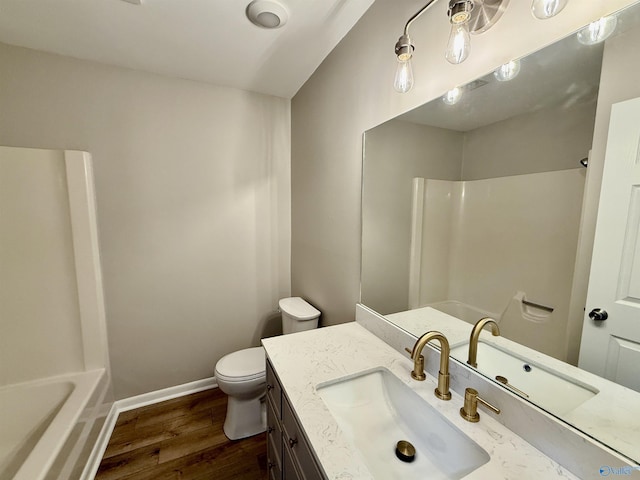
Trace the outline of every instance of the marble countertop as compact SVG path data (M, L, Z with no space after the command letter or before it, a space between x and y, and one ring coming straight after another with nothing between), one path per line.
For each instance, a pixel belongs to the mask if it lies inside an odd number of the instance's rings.
M480 408L482 417L479 423L472 424L463 420L458 413L464 399L454 392L450 401L439 400L432 394L436 384L430 375L423 383L413 380L409 375L414 363L358 324L354 322L290 335L263 339L263 345L291 404L328 479L333 480L350 480L374 478L349 440L342 432L316 390L316 385L380 366L387 368L469 437L486 450L491 457L490 461L468 475L464 479L491 479L502 478L523 480L528 479L554 478L577 479L575 476L492 418L491 414Z
M631 458L640 459L640 421L634 420L640 417L640 394L632 390L510 340L501 336L497 337L492 336L489 331L483 332L480 340L504 350L510 351L533 364L545 367L563 376L574 379L580 384L587 385L598 392L595 396L573 410L558 417ZM406 331L417 336L428 330L442 331L449 340L452 347L468 342L472 325L433 308L424 307L416 309L384 316L391 322ZM458 358L462 363L466 362L466 358Z

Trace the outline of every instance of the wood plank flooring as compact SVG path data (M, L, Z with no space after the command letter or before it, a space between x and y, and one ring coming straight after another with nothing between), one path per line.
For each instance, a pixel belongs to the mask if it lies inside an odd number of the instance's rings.
M266 480L268 476L266 457L266 433L233 442L226 438L222 430L228 397L217 388L125 412L120 414L95 479L104 480Z

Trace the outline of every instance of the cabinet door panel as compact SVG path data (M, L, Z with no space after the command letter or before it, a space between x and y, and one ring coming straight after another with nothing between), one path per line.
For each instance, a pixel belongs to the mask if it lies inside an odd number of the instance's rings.
M269 470L269 476L270 480L282 480L282 459L281 455L274 446L276 443L271 441L271 437L268 437L267 452L267 462ZM281 446L281 435L278 435L278 442Z
M283 456L283 480L305 480L298 472L289 449L285 448Z
M286 397L283 397L283 408L282 413L283 417L284 449L285 453L290 452L295 463L299 466L302 473L302 480L322 480L323 478L319 471L314 457L306 440L299 427L296 419Z

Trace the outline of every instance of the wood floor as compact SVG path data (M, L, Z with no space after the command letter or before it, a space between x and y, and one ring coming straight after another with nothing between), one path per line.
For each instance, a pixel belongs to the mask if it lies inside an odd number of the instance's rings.
M268 476L266 461L266 433L242 440L231 441L226 438L222 429L226 411L227 397L218 389L213 389L126 412L120 414L97 474L96 480L228 480L266 480Z

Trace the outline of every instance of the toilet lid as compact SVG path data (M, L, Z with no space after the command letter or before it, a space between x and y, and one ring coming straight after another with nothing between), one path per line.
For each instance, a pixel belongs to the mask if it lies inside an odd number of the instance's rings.
M320 316L321 312L308 303L300 297L291 297L278 300L280 310L299 320L309 320L318 318Z
M253 379L261 377L266 375L266 367L265 352L262 347L255 347L234 352L223 357L216 365L216 376L220 376L237 381Z

